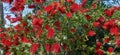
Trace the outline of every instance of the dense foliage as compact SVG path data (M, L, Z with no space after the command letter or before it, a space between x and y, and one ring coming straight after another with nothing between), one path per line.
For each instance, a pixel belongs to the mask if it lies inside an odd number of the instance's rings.
M81 3L75 3L75 0L59 0L54 1L50 0L13 0L3 0L1 1L6 2L12 5L11 9L9 10L12 12L17 16L14 18L9 15L6 16L6 17L11 23L19 22L19 24L14 26L10 25L10 27L8 28L0 28L0 39L1 45L4 51L4 54L7 55L102 55L106 54L110 55L115 54L120 51L120 8L119 6L107 7L100 5L99 0L97 0L90 2L86 0L82 0ZM22 17L22 12L24 9L25 4L26 6L27 4L29 9L33 9L33 13L30 13L25 16L26 17ZM87 4L88 2L89 4L89 5Z

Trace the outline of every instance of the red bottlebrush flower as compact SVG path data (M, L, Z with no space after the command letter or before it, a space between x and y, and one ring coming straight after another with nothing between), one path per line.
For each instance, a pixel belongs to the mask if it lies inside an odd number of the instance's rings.
M11 12L15 12L16 11L20 12L24 10L24 5L18 4L20 3L16 4L15 2L15 4L10 10Z
M66 15L67 18L71 18L72 17L72 13L71 12L67 12Z
M108 16L112 16L115 10L113 8L109 8L109 9L104 10L104 13Z
M44 3L46 1L44 0L35 0L33 1L37 4Z
M84 28L88 28L88 24L84 24Z
M18 45L18 35L14 35L13 39L14 39L13 43L14 45Z
M51 10L51 14L52 16L56 14L57 12L57 10Z
M5 55L10 55L10 52L6 52Z
M50 52L51 50L51 45L49 44L45 44L45 46L46 52Z
M59 53L60 51L60 43L54 43L53 45L52 43L51 51L54 53Z
M28 43L29 41L29 39L25 37L21 37L21 42Z
M61 27L57 27L57 30L60 31L61 29Z
M87 0L82 0L82 3L80 5L82 8L87 2Z
M32 44L32 45L30 49L30 52L33 54L35 54L38 49L40 46L40 44L36 43Z
M39 18L34 18L32 22L33 25L39 24L40 26L43 22L43 19Z
M16 39L13 41L13 45L18 45L18 39Z
M73 0L66 0L66 2L71 3L73 3Z
M46 24L45 27L45 28L47 31L50 27L50 25Z
M37 10L37 14L38 16L41 15L41 10Z
M98 21L103 22L105 18L102 16L96 21Z
M28 8L32 8L30 9L35 8L35 5L34 4L30 4L29 6L28 4Z
M115 26L115 20L108 20L110 21L106 21L103 26L104 29L106 30L110 29L110 28Z
M1 40L4 45L8 47L9 47L13 44L12 43L10 40L3 38L1 39L3 40Z
M90 30L89 30L87 34L89 36L94 36L96 33L94 31Z
M70 7L71 12L77 12L80 8L78 4L72 4Z
M72 28L71 27L70 32L74 33L76 31L74 30L76 29Z
M6 17L9 21L11 17L11 15L8 15Z
M10 4L14 1L12 0L2 0L2 2L5 2Z
M46 11L44 12L50 13L50 12L53 8L53 6L51 5L47 6L46 6L44 10Z
M85 15L86 19L89 20L91 19L91 16L87 15Z
M116 39L115 44L118 46L120 46L120 39Z
M54 8L54 9L58 10L59 8L59 4L61 3L57 2L52 2L51 4Z
M102 43L99 41L97 41L96 46L98 47L102 46Z
M4 31L2 30L4 29L0 28L0 32Z
M67 7L63 6L59 8L59 10L61 13L65 13L66 9L66 8Z
M96 50L96 55L104 55L104 52L100 49L98 50Z
M18 35L14 35L13 39L16 40L14 39L18 39Z
M24 33L26 33L26 34L30 32L30 29L26 29L25 28Z
M27 26L27 23L26 22L22 22L21 25L23 27Z
M104 43L108 43L110 40L110 38L108 37L106 38L104 38L103 41Z
M14 23L22 20L22 18L20 17L17 17L13 18L8 18L8 20L12 23Z
M24 0L19 0L20 3L23 7L26 3L25 2L27 1Z
M54 30L55 31L53 28L49 28L48 30L47 39L49 39L53 38L54 34Z
M32 25L37 28L39 28L42 24L44 20L40 18L34 18L32 21Z
M57 21L55 23L54 21L54 26L59 27L60 27L60 23L61 22Z
M79 11L82 13L88 12L88 9L86 8L84 8Z
M97 4L95 2L93 5L92 3L91 9L92 9L96 8Z
M24 28L25 27L20 27L19 23L18 25L14 26L15 29L19 31L23 30Z
M67 45L66 44L62 44L64 45L62 46L65 51L67 49Z
M71 38L71 41L74 42L75 42L75 38Z
M0 33L0 38L2 38L6 36L6 34L4 33Z
M13 8L10 8L11 13L12 12L17 11L17 8L15 7L11 7Z
M39 37L42 33L42 30L40 28L35 35L37 36L35 37Z
M96 44L96 48L94 49L99 50L101 48L102 44L100 41L97 41Z
M113 47L109 47L108 50L109 53L113 52L114 48Z
M97 27L101 24L99 22L95 21L94 23L93 21L93 26L96 27Z
M118 35L118 27L112 27L110 30L110 34L113 35Z

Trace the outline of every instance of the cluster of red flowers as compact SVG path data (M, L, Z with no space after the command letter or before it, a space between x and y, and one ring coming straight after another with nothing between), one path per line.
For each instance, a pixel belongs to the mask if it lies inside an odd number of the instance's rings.
M0 28L0 41L5 48L6 52L6 55L15 54L16 52L11 49L15 47L13 46L19 46L23 47L23 44L28 44L28 46L24 49L22 50L18 50L22 53L28 50L30 53L27 54L40 54L37 52L42 52L42 54L51 54L49 53L57 54L67 52L67 54L71 54L75 52L82 54L83 53L81 52L86 50L84 49L88 47L95 48L90 51L97 55L104 55L104 54L106 51L104 48L105 44L109 45L111 42L109 41L113 41L114 42L110 45L120 46L120 29L119 25L120 20L116 19L112 19L112 17L115 12L120 10L119 7L113 7L106 9L102 11L100 11L104 13L98 17L97 18L90 14L88 13L92 11L92 13L96 13L93 10L96 9L97 9L97 4L95 3L92 4L90 8L90 9L85 7L87 0L82 0L81 4L78 4L73 1L75 0L61 0L52 2L48 4L47 6L45 2L49 2L50 1L42 0L30 0L33 2L29 4L28 3L28 8L32 8L36 11L32 12L35 14L30 14L23 18L22 20L21 13L24 9L24 4L25 6L26 2L25 0L13 0L15 1L9 0L3 0L3 2L7 2L11 4L12 2L12 7L10 10L19 16L12 18L9 15L5 17L12 23L19 21L20 23L17 25L7 28L4 29ZM114 53L114 48L116 47L110 46L107 47L107 52L109 52L111 55L113 51ZM92 45L93 46L95 45L95 47L92 47L86 42L90 42ZM27 49L25 49L28 48L29 46L29 50ZM88 45L87 46L87 47L84 46ZM79 52L77 51L80 50ZM91 40L92 38L92 42Z

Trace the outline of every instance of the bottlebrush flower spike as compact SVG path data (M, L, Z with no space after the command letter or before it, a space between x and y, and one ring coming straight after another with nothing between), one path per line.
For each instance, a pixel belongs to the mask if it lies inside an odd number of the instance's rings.
M84 28L88 28L88 24L84 24L83 28L84 26Z
M21 42L28 43L29 41L29 39L25 37L21 37Z
M95 9L97 5L95 2L93 5L92 3L91 9Z
M54 21L54 26L59 27L60 27L60 23L61 22L57 21L55 23Z
M48 13L50 13L50 12L53 8L53 6L51 5L49 5L45 7L44 11Z
M47 35L47 39L52 39L54 35L55 30L53 28L49 28L48 31Z
M109 53L112 53L114 49L113 47L109 47L108 50Z
M115 24L115 20L110 20L106 21L103 25L103 29L107 30L111 28L111 27L115 27L116 25Z
M94 23L93 21L93 26L96 27L97 27L101 24L99 22L95 21Z
M104 11L104 12L106 15L111 17L113 14L115 10L113 9L115 8L110 8L105 10Z
M94 36L96 33L94 31L90 30L89 30L87 34L89 36Z
M117 45L115 46L120 46L120 39L116 39L115 44Z
M88 12L89 11L88 8L83 8L79 11L82 13Z
M76 31L75 28L71 28L70 31L72 33L74 33Z
M102 16L100 16L97 21L102 22L106 19Z
M65 6L61 6L59 9L59 10L61 13L65 13L66 9L66 7Z
M96 55L104 55L104 54L103 50L99 49L100 50L96 50Z
M66 15L67 18L71 18L72 17L72 13L71 12L67 12Z
M113 35L118 35L118 27L112 27L110 30L110 34Z
M54 43L53 45L52 43L51 51L54 53L59 53L60 51L60 43Z
M35 0L33 1L37 4L43 3L47 0Z
M12 44L13 43L9 40L4 38L3 37L1 41L5 46L10 47Z
M66 2L71 3L73 3L73 0L66 0Z
M39 37L42 33L42 29L39 29L35 35L37 37Z
M33 54L35 54L38 49L40 46L40 44L36 43L32 44L32 45L30 49L30 52Z
M47 43L46 45L45 43L45 48L47 52L50 52L51 50L51 45Z
M36 7L35 6L34 4L29 4L31 5L27 5L29 6L27 7L31 9Z
M41 18L35 18L32 20L32 24L34 27L38 27L37 28L41 26L44 20Z
M4 33L0 33L0 38L2 38L6 36L6 34Z
M102 43L99 41L97 41L96 46L98 47L102 46Z
M2 0L2 2L5 2L11 4L13 0Z
M110 39L109 37L105 38L103 40L104 43L109 43Z
M10 52L6 52L5 55L10 55Z
M37 10L37 16L41 15L41 10Z
M47 25L46 23L45 28L47 31L50 27L50 25L48 24Z
M79 5L75 3L76 4L72 4L70 7L71 12L76 12L80 9Z
M91 16L89 15L85 15L85 16L87 20L91 20Z
M87 2L87 0L82 0L82 3L80 5L81 7L85 6L85 5Z

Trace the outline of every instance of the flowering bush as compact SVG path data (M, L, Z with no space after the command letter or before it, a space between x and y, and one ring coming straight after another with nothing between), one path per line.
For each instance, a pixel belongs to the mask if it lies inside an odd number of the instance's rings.
M4 50L4 54L7 55L51 55L49 54L56 55L98 55L111 54L109 55L115 54L120 51L120 18L119 20L120 14L120 7L115 7L115 6L107 8L97 4L100 2L96 1L92 3L88 6L86 5L88 1L86 0L82 0L81 4L79 4L75 3L75 0L61 0L57 1L39 0L1 0L4 2L8 2L6 3L12 4L12 6L10 10L12 12L17 16L14 18L9 15L6 16L6 17L11 23L20 22L18 25L12 26L8 28L0 28L0 40L2 47ZM22 12L24 9L24 5L28 4L28 8L33 9L33 13L29 14L24 17L22 17Z

